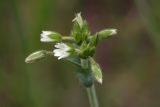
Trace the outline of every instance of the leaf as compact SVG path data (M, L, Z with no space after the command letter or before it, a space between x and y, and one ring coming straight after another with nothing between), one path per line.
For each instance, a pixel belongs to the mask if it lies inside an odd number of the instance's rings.
M98 63L97 64L91 56L89 59L91 66L92 73L97 82L98 82L102 84L103 79L102 78L102 72L100 67Z

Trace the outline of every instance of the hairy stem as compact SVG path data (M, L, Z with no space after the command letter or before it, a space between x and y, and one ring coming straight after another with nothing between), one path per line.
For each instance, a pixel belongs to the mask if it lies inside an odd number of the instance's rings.
M67 36L63 36L62 39L63 41L70 42L75 42L74 38L72 37Z
M99 107L99 106L96 94L95 86L93 85L89 88L87 88L87 92L89 100L90 106L91 107Z
M96 92L94 84L90 87L88 88L86 88L88 96L90 107L99 107L98 100L97 99ZM87 69L89 66L88 59L81 59L81 65L83 69Z

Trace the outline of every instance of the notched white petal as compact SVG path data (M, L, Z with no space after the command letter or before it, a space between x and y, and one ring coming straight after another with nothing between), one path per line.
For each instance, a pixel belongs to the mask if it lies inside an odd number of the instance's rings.
M50 31L42 31L41 35L40 33L41 36L40 41L43 42L50 42L54 41L54 40L48 37L51 33L52 35L52 32Z
M71 49L69 46L63 43L57 43L55 46L55 48L58 48L53 50L54 56L58 57L58 59L60 59L68 57L70 54L69 50Z

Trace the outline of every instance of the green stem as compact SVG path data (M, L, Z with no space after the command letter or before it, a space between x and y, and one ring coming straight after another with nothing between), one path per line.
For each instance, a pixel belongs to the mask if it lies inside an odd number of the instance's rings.
M87 69L88 67L88 59L81 59L81 65L83 69Z
M90 107L99 107L98 100L97 99L96 92L94 84L90 87L88 88L86 88L88 96ZM81 65L83 69L87 69L89 67L88 63L89 65L88 60L89 59L81 59Z
M91 107L99 107L99 106L96 94L95 86L93 85L89 88L87 88L87 92L89 100L90 106Z
M75 42L74 38L72 37L67 36L63 36L62 39L63 41L70 42Z

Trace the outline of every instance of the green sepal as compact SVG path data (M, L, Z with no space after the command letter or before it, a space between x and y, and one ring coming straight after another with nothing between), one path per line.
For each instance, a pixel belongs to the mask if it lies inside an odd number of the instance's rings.
M87 22L85 19L83 22L82 30L81 28L82 41L87 40L87 38L90 34Z
M93 57L94 53L95 55L96 47L94 46L87 49L89 49L89 56Z
M86 41L84 41L81 46L80 49L80 53L79 54L81 58L85 59L89 57L90 55L92 57L95 53L95 51L96 47L94 46L90 46L90 44L87 44Z
M91 47L96 46L98 42L98 37L96 33L94 36L90 36L89 39L89 45L88 43L89 47Z
M62 41L62 37L60 33L54 32L53 32L47 36L49 37L49 38L54 40L54 42L61 42Z
M81 17L81 13L77 13L79 14L76 14L76 16L73 20L73 22L75 22L79 24L80 28L82 28L83 24L83 18Z
M75 39L78 45L81 45L82 42L87 40L87 36L91 35L90 34L87 22L86 20L83 20L80 14L77 14L76 18L73 20L73 27L71 33L71 34Z
M96 33L94 36L90 36L89 41L88 48L90 53L89 54L91 57L95 54L96 48L97 43L98 45L98 37Z
M96 81L102 84L103 79L102 78L102 71L98 63L97 64L91 56L89 59L92 72L93 75Z
M90 52L88 51L90 51L86 42L87 41L83 41L83 43L81 45L80 50L80 54L79 52L80 57L84 59L88 57Z
M86 87L87 87L87 88L92 86L94 82L94 78L90 69L84 69L80 67L79 67L77 71L76 72L77 76L82 84Z
M79 25L76 21L75 23L74 21L73 26L71 33L71 36L73 36L77 43L80 44L82 40L81 37L81 30Z

